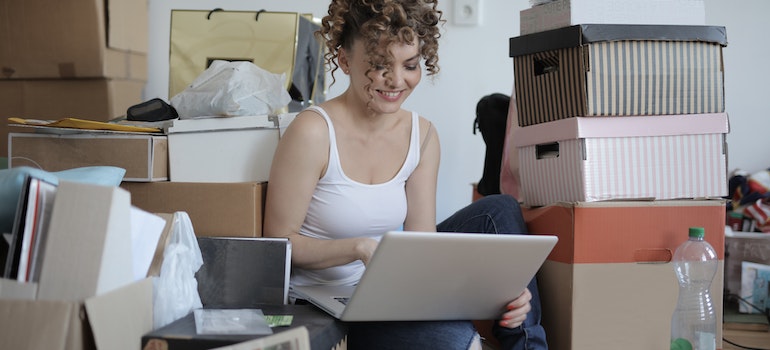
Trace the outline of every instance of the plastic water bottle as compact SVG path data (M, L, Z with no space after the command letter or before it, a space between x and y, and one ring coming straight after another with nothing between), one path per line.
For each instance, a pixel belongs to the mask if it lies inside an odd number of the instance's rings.
M689 239L683 243L676 249L672 261L679 285L679 294L677 304L672 317L671 330L671 350L715 350L717 328L715 311L710 294L711 284L718 268L718 262L715 250L704 238L704 229L700 227L690 227L689 232Z

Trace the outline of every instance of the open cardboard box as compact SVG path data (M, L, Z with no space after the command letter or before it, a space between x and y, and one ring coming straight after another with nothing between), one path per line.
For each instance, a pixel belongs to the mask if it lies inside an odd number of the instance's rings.
M152 302L153 298L152 280L148 279L134 281L131 264L130 221L130 194L121 188L60 181L55 197L39 283L24 284L11 280L0 280L0 349L136 349L140 347L140 336L153 328Z

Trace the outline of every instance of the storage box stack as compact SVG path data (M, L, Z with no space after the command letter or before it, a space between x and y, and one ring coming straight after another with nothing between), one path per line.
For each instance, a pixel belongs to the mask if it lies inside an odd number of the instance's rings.
M52 2L44 0L10 1L0 7L0 23L4 24L0 36L0 156L5 157L7 152L8 117L44 119L57 119L67 117L104 121L126 114L127 107L141 102L141 96L147 77L147 43L148 11L146 1L120 0L67 0Z
M225 236L258 237L262 236L262 222L266 187L273 156L280 137L297 113L272 115L174 120L168 122L161 133L142 133L63 129L42 127L33 129L36 133L9 133L10 167L28 166L50 171L58 171L80 167L104 165L116 166L127 170L121 186L130 192L133 205L151 213L172 213L184 210L190 217L197 236Z
M722 311L725 204L720 198L727 194L726 135L729 131L724 105L722 49L727 43L724 27L704 26L703 2L671 0L648 2L621 0L594 1L558 0L521 11L522 35L510 39L510 53L514 66L515 95L519 127L510 137L518 156L524 214L531 233L559 235L560 241L539 274L544 317L550 347L557 350L620 347L627 349L669 348L670 318L676 304L678 286L670 261L675 248L686 239L689 226L705 227L707 240L716 248L721 265L711 289L719 324ZM716 342L721 346L721 327Z

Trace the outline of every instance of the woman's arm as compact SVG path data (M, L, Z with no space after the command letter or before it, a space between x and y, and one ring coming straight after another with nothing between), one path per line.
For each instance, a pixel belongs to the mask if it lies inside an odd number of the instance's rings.
M329 145L328 128L324 119L314 112L306 111L299 114L289 126L280 141L273 159L267 190L264 227L264 237L288 237L292 244L292 262L295 266L311 269L318 269L341 265L357 260L362 260L366 263L376 247L376 242L367 238L360 238L325 240L308 237L298 234L304 220L316 185L328 165Z
M437 179L440 156L440 142L434 126L427 120L420 117L421 151L420 162L405 184L408 206L404 229L408 231L424 231L431 232L436 231L436 197Z

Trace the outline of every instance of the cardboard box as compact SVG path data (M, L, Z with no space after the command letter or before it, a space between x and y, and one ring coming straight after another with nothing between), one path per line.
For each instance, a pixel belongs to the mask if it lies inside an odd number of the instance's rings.
M669 349L671 319L678 297L678 285L671 261L674 251L687 237L688 228L694 226L704 227L707 241L715 248L721 265L711 286L711 296L717 316L717 325L722 323L722 293L723 282L725 203L717 200L684 201L569 203L562 203L540 208L522 208L530 232L538 234L556 234L560 239L538 274L539 289L543 310L543 324L546 330L550 349L558 350L577 349ZM717 327L717 348L721 348L721 327Z
M173 124L165 130L168 137L170 182L206 182L210 183L233 182L263 182L268 180L271 164L280 136L297 113L288 113L279 115L269 116L216 117L197 119L175 120Z
M711 114L635 117L577 117L533 125L515 130L512 140L518 151L522 194L524 203L530 206L546 205L561 201L572 202L588 202L608 200L651 199L664 200L673 199L723 197L727 195L727 162L726 135L729 131L728 118L725 113Z
M132 204L146 211L160 213L173 213L181 210L188 214L193 225L196 236L261 237L266 189L267 183L263 182L229 183L197 183L163 182L142 183L136 182L122 182L121 187L129 191L131 195Z
M141 81L100 79L52 80L0 80L0 133L0 153L4 156L8 154L8 133L15 130L9 130L7 123L7 117L17 117L31 119L58 119L71 117L75 118L100 121L105 121L125 115L128 107L142 102L142 93L145 83Z
M57 119L69 117L100 121L105 121L125 115L128 107L142 102L142 92L145 82L135 80L99 79L43 79L41 80L0 80L0 116L41 119Z
M54 300L21 300L8 298L0 294L0 349L19 349L40 350L119 349L132 350L140 348L142 335L152 330L152 279L146 279L105 294L84 299L80 301ZM20 284L14 281L1 280L3 284Z
M640 24L669 25L705 25L705 6L703 0L648 0L644 1L634 0L555 0L520 11L520 34L524 35L579 24Z
M8 1L0 9L0 20L4 29L0 34L0 79L60 78L114 78L147 80L148 9L146 1L122 0L67 0L52 2L44 0Z
M40 282L35 286L33 282L15 289L12 296L5 295L8 285L18 282L4 280L0 300L0 349L137 349L140 345L141 335L151 330L153 323L153 284L151 279L134 280L131 264L130 221L130 196L125 190L115 187L60 181L54 201L43 257Z
M511 38L509 56L513 57L516 104L520 127L572 117L690 114L713 113L724 112L724 86L722 48L727 45L725 28L713 26L584 24Z
M115 166L127 170L123 181L168 181L168 142L166 136L161 135L78 131L64 129L59 132L69 132L73 134L35 133L10 133L9 138L9 166L29 166L49 171L57 171L86 166Z
M741 286L742 270L741 264L745 261L759 264L770 265L770 235L764 233L740 232L727 231L725 235L725 290L729 293L740 295Z

